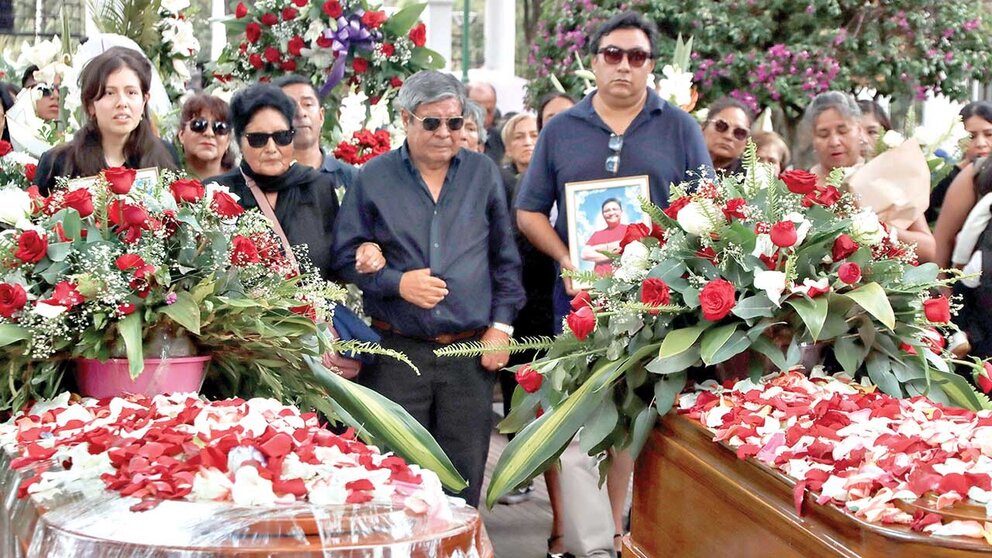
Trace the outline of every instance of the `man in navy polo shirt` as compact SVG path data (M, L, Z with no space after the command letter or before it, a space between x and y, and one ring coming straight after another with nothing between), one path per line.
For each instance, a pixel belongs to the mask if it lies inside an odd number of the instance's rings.
M596 77L597 89L575 106L548 122L542 131L516 201L517 221L520 231L539 249L556 261L561 268L573 269L566 242L568 226L565 208L565 184L571 182L643 175L649 176L651 201L663 207L668 205L669 185L691 179L690 174L712 173L712 165L699 125L690 115L663 100L646 85L654 67L657 29L639 14L627 11L604 23L590 39L591 68ZM576 526L577 521L610 514L609 501L603 511L602 493L597 498L595 485L588 486L588 482L595 479L595 466L589 467L590 460L567 450L563 456L562 491L566 495L564 536L569 547L577 555L597 556L603 554L608 543L590 533L602 531L601 524ZM612 532L620 534L622 510L632 463L619 455L614 457L621 466L610 471L610 496L614 510ZM555 286L554 305L556 329L561 332L561 320L569 310L569 300L577 291L571 288L571 280L558 278ZM559 207L557 222L552 226L548 217L555 203ZM582 488L571 483L583 478L587 486ZM577 468L586 470L586 476L573 474Z

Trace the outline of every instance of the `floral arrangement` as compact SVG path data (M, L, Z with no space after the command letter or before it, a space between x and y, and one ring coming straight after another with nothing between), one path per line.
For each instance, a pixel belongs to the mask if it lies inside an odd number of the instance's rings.
M418 19L426 4L412 4L390 15L378 5L364 0L272 0L247 5L240 1L235 10L235 19L229 22L232 30L243 34L243 39L226 47L214 69L217 79L229 85L235 82L249 83L273 79L291 72L311 77L331 115L335 115L344 93L332 94L340 87L343 92L353 87L362 92L373 106L389 99L398 89L406 77L422 69L442 67L443 61L437 53L426 48L426 28Z
M934 288L955 281L938 279L939 268L932 264L917 265L913 247L896 241L871 210L859 208L853 196L838 189L841 173L834 173L825 187L806 171L789 171L778 178L756 161L753 144L746 150L747 176L727 177L716 183L708 178L672 187L670 204L665 210L646 202L643 209L654 225L628 224L611 276L602 278L588 271L572 277L593 288L574 297L563 335L554 340L522 340L511 345L511 350L546 349L547 355L515 370L523 391L502 428L518 432L497 465L488 494L490 502L539 472L581 428L581 447L592 455L610 448L638 453L657 415L668 412L691 374L712 375L717 367L726 375L760 377L767 369L784 370L816 358L816 352L830 347L840 370L869 377L882 391L897 397L925 394L941 403L981 409L992 404L950 368L956 363L971 366L976 375L986 370L981 362L953 361L944 348L944 335L957 330L950 321L953 305L947 298L930 294ZM470 344L438 352L446 355L491 349ZM533 421L540 408L544 415Z
M381 129L374 132L365 129L353 133L351 139L340 142L333 152L334 158L352 165L362 165L375 157L388 152L391 148L391 138L389 132Z
M273 506L307 502L314 505L378 503L433 517L451 516L438 475L358 441L352 429L339 436L322 427L315 413L305 413L272 399L208 401L190 394L148 397L134 396L104 400L86 399L71 401L67 392L56 399L38 402L0 425L0 445L13 456L10 467L27 473L17 492L19 498L31 495L43 503L55 495L76 493L92 497L111 490L136 501L130 510L145 511L165 500L230 502L239 506Z
M797 513L802 514L808 490L817 504L837 506L870 523L901 524L935 536L962 536L992 541L992 525L928 512L912 503L922 500L927 508L940 509L963 500L987 507L992 503L992 413L988 410L973 412L937 404L923 397L897 399L843 377L815 376L811 378L792 370L756 383L746 380L728 388L710 381L679 398L679 411L713 431L715 441L727 444L742 459L753 458L794 478Z
M156 63L159 73L171 99L176 100L186 91L187 84L191 78L190 65L195 63L201 47L195 33L193 23L187 18L186 11L190 5L190 0L160 0L158 9L159 19L155 26L162 40L156 42L154 51L146 51L147 55Z
M31 185L37 169L37 160L29 155L15 151L10 143L0 140L0 189L14 188L26 191ZM0 207L0 213L10 208ZM0 221L7 221L0 215Z
M950 172L952 166L945 158L938 155L937 151L943 148L949 148L952 152L963 151L962 144L968 140L969 136L960 117L956 116L948 123L927 126L919 125L915 122L915 112L911 109L906 119L906 125L903 132L895 130L888 130L879 139L875 146L874 151L876 155L897 147L909 138L914 139L921 147L932 175L931 182L935 184Z

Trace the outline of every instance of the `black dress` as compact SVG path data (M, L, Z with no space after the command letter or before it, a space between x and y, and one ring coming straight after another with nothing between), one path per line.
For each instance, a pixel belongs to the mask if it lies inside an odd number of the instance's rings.
M334 279L331 271L333 236L333 227L339 208L339 204L335 190L336 185L331 175L308 169L304 180L297 181L293 187L297 189L294 196L280 195L273 210L291 246L307 245L310 260L323 279ZM206 184L213 182L229 187L232 193L239 196L239 204L246 209L254 209L258 207L254 196L248 187L241 169L235 166L230 172L202 181Z

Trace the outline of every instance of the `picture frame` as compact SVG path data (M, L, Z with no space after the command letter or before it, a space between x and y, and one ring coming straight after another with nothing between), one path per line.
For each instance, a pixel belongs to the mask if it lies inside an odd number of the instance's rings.
M152 192L158 183L159 175L159 169L155 166L136 170L135 180L133 188L140 192ZM67 186L69 190L73 190L81 188L90 188L97 182L98 176L90 176L73 179L68 181Z
M648 175L642 175L587 181L565 183L565 200L568 229L568 244L571 264L580 271L594 271L601 275L608 275L612 270L609 258L599 252L604 249L611 251L617 251L627 225L638 222L651 225L650 217L641 210L640 199L650 199L650 183ZM589 285L573 284L579 288L588 288Z

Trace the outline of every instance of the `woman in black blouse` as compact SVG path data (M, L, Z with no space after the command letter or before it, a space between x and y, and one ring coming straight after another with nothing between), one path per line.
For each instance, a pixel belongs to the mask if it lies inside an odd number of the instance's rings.
M48 195L60 176L71 178L92 176L109 167L145 168L152 167L176 169L177 165L175 159L162 141L155 135L150 122L147 104L151 80L151 65L140 53L123 47L113 47L88 62L80 76L82 105L85 111L84 123L71 142L59 145L45 153L39 161L35 181L42 195Z

